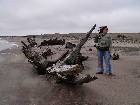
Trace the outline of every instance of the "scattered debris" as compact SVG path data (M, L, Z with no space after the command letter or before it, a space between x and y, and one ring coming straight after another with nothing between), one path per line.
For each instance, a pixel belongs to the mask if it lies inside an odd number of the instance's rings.
M112 58L112 60L118 60L119 58L119 54L117 53L113 53Z
M89 47L89 51L92 51L91 47L90 49Z
M74 49L72 48L76 47L76 45L71 43L72 42L67 42L65 48Z

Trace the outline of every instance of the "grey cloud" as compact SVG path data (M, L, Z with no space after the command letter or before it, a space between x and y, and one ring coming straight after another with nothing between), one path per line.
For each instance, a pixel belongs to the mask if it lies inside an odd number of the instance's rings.
M138 0L85 0L0 0L0 31L1 35L8 35L12 34L17 35L43 33L49 33L60 32L64 33L73 32L84 32L88 31L91 26L95 23L99 26L102 25L108 25L110 29L110 32L139 32L140 22L139 20L140 16L140 12L139 14L140 6L139 8L140 1Z

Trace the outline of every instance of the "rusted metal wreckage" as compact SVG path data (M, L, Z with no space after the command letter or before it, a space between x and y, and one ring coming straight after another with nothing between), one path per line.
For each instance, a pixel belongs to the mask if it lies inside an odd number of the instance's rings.
M56 54L55 51L54 51L47 46L52 45L63 45L65 44L65 40L58 41L57 39L43 42L39 45L36 42L34 38L27 38L27 40L29 44L24 43L26 42L21 41L22 45L23 43L22 51L25 55L30 63L32 64L36 71L40 74L46 74L46 76L56 80L57 83L65 83L77 85L80 85L84 83L89 83L87 82L93 81L97 79L98 78L93 75L87 74L85 75L81 73L84 68L82 62L88 58L89 57L82 56L82 53L81 55L80 51L82 47L88 39L94 29L95 29L96 25L96 23L86 35L85 37L80 40L80 41L76 46L72 44L68 43L66 47L60 49L62 50L60 51L57 50ZM74 46L69 48L68 45L68 44ZM68 46L68 50L67 48Z

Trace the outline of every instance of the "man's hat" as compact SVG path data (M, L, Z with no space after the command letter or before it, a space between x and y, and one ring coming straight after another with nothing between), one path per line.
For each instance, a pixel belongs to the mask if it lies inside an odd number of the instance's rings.
M102 27L98 27L101 29L107 28L107 26L100 26Z
M100 29L97 31L104 30L105 28L109 28L106 26L102 26L98 28Z

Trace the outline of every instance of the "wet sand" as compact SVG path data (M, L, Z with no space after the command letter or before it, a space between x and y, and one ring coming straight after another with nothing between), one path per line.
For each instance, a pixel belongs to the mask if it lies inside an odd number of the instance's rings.
M140 56L121 56L120 60L116 61L112 61L112 65L113 73L115 76L110 77L105 75L97 75L98 79L97 80L81 86L75 86L55 84L53 82L47 81L46 77L42 75L39 75L34 72L31 64L27 62L27 60L24 56L20 50L21 48L19 45L19 48L15 48L6 50L0 52L0 105L140 105ZM90 51L85 50L84 54L89 56L88 60L84 62L85 68L86 69L82 72L85 73L94 73L96 72L97 62L96 51L93 47L94 51L92 52L88 52Z

